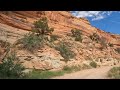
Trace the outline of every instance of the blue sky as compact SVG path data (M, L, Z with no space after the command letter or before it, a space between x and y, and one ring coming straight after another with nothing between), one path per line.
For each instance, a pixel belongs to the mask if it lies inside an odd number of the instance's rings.
M107 32L110 32L116 34L120 34L120 12L118 11L72 11L72 14L77 17L79 18L80 17L85 17L90 21L91 25L96 27Z

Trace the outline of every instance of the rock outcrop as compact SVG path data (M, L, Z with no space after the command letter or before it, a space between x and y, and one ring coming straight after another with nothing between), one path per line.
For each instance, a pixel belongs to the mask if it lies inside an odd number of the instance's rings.
M112 43L116 45L119 45L120 41L118 40L116 40L116 35L112 35L99 29L92 26L90 24L88 20L84 18L77 18L73 16L72 15L70 12L60 11L13 11L9 12L11 11L5 11L8 13L3 13L1 10L0 15L0 23L3 23L13 27L17 27L16 28L30 31L31 30L33 26L33 22L41 18L42 17L47 17L49 21L49 24L50 26L55 28L55 33L66 34L64 33L69 33L72 28L77 28L83 31L84 34L89 35L95 32L99 35L104 37L108 40L107 41Z
M97 61L98 65L107 65L109 61L110 64L108 65L113 65L113 63L117 63L117 61L120 57L120 55L119 54L115 52L114 48L119 47L120 47L120 35L116 35L114 34L108 33L95 27L91 26L90 22L85 18L77 18L73 16L70 12L64 11L5 11L1 11L0 14L0 39L5 40L6 40L11 43L13 43L20 38L22 38L24 34L29 33L32 29L34 27L33 22L43 17L47 17L49 26L54 28L55 29L53 33L61 37L61 40L69 43L69 45L72 45L71 48L76 54L76 56L74 59L67 63L69 65L73 64L89 63L91 59L92 60ZM23 51L18 50L17 53L18 57L20 57L21 61L26 68L45 69L51 69L60 68L67 64L60 60L64 58L60 55L60 53L53 49L49 47L46 47L47 51L43 49L43 53L37 52L37 56L30 54L26 51L22 50ZM109 47L103 50L100 50L101 45L92 41L92 40L88 37L94 33L96 33L101 37L102 37L106 39L107 43L111 43L115 46L112 47ZM68 36L67 35L71 33L71 29L73 29L74 28L79 29L82 31L83 35L83 42L81 43L75 41ZM100 62L102 58L103 62ZM100 64L103 63L105 64Z

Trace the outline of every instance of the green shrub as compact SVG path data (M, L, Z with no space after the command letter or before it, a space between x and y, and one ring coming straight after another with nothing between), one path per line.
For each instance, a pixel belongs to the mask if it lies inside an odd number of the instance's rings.
M82 38L81 34L82 36L81 30L77 29L72 29L71 32L73 37L75 37L75 41L79 41L82 42Z
M92 39L90 40L96 41L96 42L101 44L103 46L99 49L103 50L101 49L107 48L107 46L106 39L103 37L100 38L98 34L94 33L93 34L93 35L88 36Z
M120 79L120 67L113 67L108 73L108 77L115 79Z
M50 35L50 42L56 41L59 37L60 36L54 35Z
M92 67L86 64L83 64L82 67L83 71L85 69L90 69Z
M80 71L81 70L81 66L64 66L63 69L64 72L69 73L77 71Z
M64 66L62 70L58 71L44 71L38 70L34 70L27 75L29 76L25 78L32 79L45 79L52 78L52 77L64 75L64 74L74 72L79 71L83 68L80 66ZM84 69L86 69L85 67Z
M24 75L23 70L25 70L25 68L19 63L19 59L16 57L15 53L12 53L12 54L8 56L3 60L2 64L0 64L0 78L20 78L24 77L25 73Z
M45 18L41 18L40 20L34 22L34 27L33 32L38 33L36 34L40 35L43 34L41 35L51 34L54 30L54 28L49 28L48 23L48 21L46 17Z
M74 71L80 71L82 69L81 66L71 66L71 69Z
M115 51L120 54L120 48L116 48Z
M113 47L113 44L112 43L108 43L109 46L112 47Z
M96 41L98 43L100 39L99 35L95 33L93 33L93 34L89 36L91 40Z
M18 40L19 41L15 44L23 44L23 48L24 48L29 51L33 53L33 51L43 47L46 41L47 43L48 39L48 34L50 34L55 30L53 28L49 28L48 23L48 22L47 18L41 18L41 19L35 22L34 23L34 28L32 29L32 33L26 34L22 39ZM56 36L52 35L54 36L51 35L51 41L56 40Z
M33 79L45 79L52 78L52 77L64 75L64 72L62 71L43 71L37 70L33 70L33 71L29 73L27 78L30 79L28 78Z
M77 66L73 66L69 67L70 66L64 66L62 70L58 71L44 71L38 70L34 70L27 75L29 77L25 77L27 78L30 79L28 78L33 79L45 79L52 78L52 77L64 75L66 73L70 73L74 71L78 71L81 70L81 67Z
M32 33L33 34L28 33L30 34L26 34L24 37L24 38L21 39L20 42L21 43L23 44L23 48L24 48L29 51L32 52L35 50L40 48L43 47L44 42L44 38L46 38L42 35L38 36Z
M76 36L75 39L75 41L79 41L82 42L82 40L81 36Z
M38 70L34 70L27 75L29 76L25 78L38 79L45 79L52 78L52 77L64 75L66 73L70 73L74 71L78 71L81 70L81 67L77 66L73 66L69 67L70 66L64 66L62 70L58 71L44 71Z
M68 59L74 58L75 54L73 51L71 51L65 43L61 43L56 47L55 47L59 52L60 50L60 53L65 60L70 60Z
M97 67L97 63L93 61L91 63L90 61L90 66L94 67L95 69Z
M63 71L68 73L72 72L72 69L70 67L66 66L64 66L63 69Z

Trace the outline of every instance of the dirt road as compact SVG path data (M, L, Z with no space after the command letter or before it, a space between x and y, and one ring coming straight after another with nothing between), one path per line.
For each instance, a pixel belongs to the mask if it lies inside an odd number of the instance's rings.
M55 77L51 79L109 79L107 76L108 71L114 66L106 66L104 67L96 68L84 70L72 73L63 75L64 76Z

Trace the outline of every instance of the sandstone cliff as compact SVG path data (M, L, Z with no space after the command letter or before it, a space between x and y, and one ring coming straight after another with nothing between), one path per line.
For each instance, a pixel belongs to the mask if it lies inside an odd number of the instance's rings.
M62 11L5 11L1 11L0 14L0 38L2 39L6 39L9 41L7 42L13 43L18 39L22 37L22 36L30 31L31 31L32 27L34 27L33 22L40 19L42 17L47 17L49 21L49 26L54 28L55 29L53 33L59 35L57 36L65 37L64 39L68 42L74 45L71 47L73 48L77 55L75 60L67 63L70 64L77 63L85 62L89 58L94 59L98 58L99 59L104 58L103 64L105 62L109 56L109 60L111 58L120 58L119 55L114 52L114 48L120 46L120 37L119 35L111 34L92 26L88 20L84 18L77 18L73 16L72 15L70 12ZM51 57L46 58L43 59L46 61L40 61L42 59L38 57L27 53L26 51L18 51L18 56L22 57L23 61L25 61L24 59L28 58L28 56L30 56L34 58L33 60L24 62L24 65L29 68L33 68L33 66L38 69L43 68L47 68L51 69L57 67L62 67L65 63L59 60L63 58L59 55L59 53L54 50L47 47L45 47L49 50L47 51L44 50L44 52L39 54L38 56L42 54L44 58L45 57L46 57L46 53ZM97 33L100 37L104 37L108 43L109 42L111 43L115 46L112 48L110 48L110 47L102 51L100 51L97 49L96 48L100 46L100 45L93 42L87 37L92 34L94 33ZM66 37L70 32L71 34L71 29L74 29L72 28L76 28L81 30L84 36L84 39L82 44L72 41L68 40L68 38ZM50 58L54 59L55 60L51 60ZM78 48L81 47L83 48ZM51 54L52 52L52 56ZM47 59L49 58L49 60ZM39 61L37 61L38 59ZM115 61L114 59L113 61ZM91 47L93 48L90 48ZM54 56L55 55L57 56ZM57 57L59 58L56 58Z
M71 13L63 11L44 11L46 12L38 11L15 11L9 12L11 11L7 12L9 11L6 12L8 13L0 12L0 22L6 24L10 26L15 27L19 29L28 30L32 30L30 29L34 26L33 25L32 23L42 17L46 16L49 20L49 25L55 28L55 32L57 33L60 32L61 34L68 33L71 29L72 28L76 28L81 29L84 33L85 35L89 35L93 33L94 32L98 33L101 36L105 37L108 41L109 42L111 42L116 45L119 45L120 41L118 40L116 40L116 35L112 35L103 31L92 26L90 24L88 20L83 18L77 18L71 15Z

